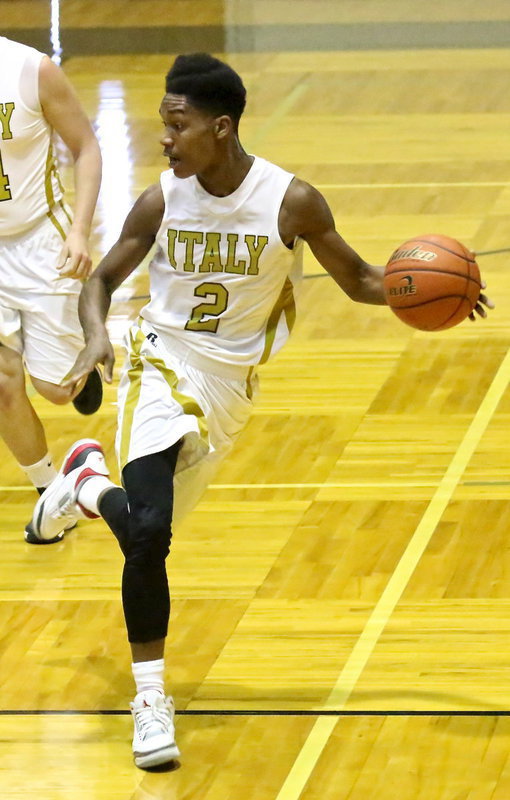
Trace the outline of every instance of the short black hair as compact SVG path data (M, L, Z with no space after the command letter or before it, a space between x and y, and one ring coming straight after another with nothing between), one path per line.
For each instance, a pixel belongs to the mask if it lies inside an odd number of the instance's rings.
M186 96L190 103L200 109L215 115L227 114L238 124L246 103L246 90L239 75L230 66L207 53L193 53L178 56L166 76L166 93L182 95Z

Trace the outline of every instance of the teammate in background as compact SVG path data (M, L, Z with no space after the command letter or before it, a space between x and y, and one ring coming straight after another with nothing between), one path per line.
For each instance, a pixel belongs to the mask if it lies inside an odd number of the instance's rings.
M61 385L83 346L83 336L78 317L78 299L82 281L88 278L92 266L87 243L101 179L101 156L97 139L71 85L60 68L41 52L0 36L0 245L0 434L18 463L41 494L57 475L49 453L44 429L27 396L24 366L36 391L54 404L72 402L82 414L93 413L101 404L102 384L99 370L94 370L82 381L65 386ZM53 150L53 129L57 132L70 151L74 163L75 195L74 220L65 202ZM32 543L40 542L25 531L25 538Z
M133 704L135 763L142 768L164 763L179 756L173 725L173 701L164 692L164 647L170 613L170 600L165 563L171 540L171 525L194 505L249 417L256 388L256 369L285 343L295 319L295 294L302 272L302 245L305 240L318 261L352 300L372 304L385 304L382 283L383 269L364 262L336 232L332 214L323 196L313 187L271 163L245 152L238 138L238 124L245 105L245 89L239 76L229 66L206 54L179 56L166 77L166 91L159 109L164 128L161 140L170 168L142 194L127 217L120 237L81 291L80 314L87 344L65 384L72 389L101 362L105 366L105 380L111 383L114 355L105 324L113 292L140 263L155 242L157 247L150 265L150 299L127 334L127 358L119 386L119 418L116 444L124 489L111 484L100 443L83 439L71 449L56 480L37 503L30 528L40 539L55 537L75 515L102 516L116 535L125 558L121 591L137 691ZM490 303L482 294L476 312L487 315L481 303Z

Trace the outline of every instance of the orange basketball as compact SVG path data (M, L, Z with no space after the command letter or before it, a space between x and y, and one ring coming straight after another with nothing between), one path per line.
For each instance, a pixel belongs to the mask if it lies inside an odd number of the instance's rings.
M455 239L437 234L429 234L415 237L405 242L393 252L386 266L384 278L384 289L387 302L394 313L405 323L420 330L435 331L453 327L465 319L473 310L478 300L481 287L480 272L473 253Z

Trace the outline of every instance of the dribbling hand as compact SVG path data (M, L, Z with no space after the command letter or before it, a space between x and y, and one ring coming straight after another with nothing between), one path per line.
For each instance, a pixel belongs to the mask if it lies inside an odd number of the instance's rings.
M469 315L469 319L474 322L477 318L476 315L482 318L487 318L487 313L486 309L494 309L495 305L493 301L485 294L481 291L478 301L475 306L473 310ZM481 286L482 289L486 289L486 285L485 281L482 281Z

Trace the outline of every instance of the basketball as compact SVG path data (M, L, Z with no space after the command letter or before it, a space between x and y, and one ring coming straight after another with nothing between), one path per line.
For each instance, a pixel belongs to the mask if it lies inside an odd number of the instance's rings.
M436 234L428 234L407 240L394 251L385 268L384 289L387 302L394 313L405 323L420 330L437 331L452 327L463 321L473 310L478 300L481 288L480 272L473 253L458 241L447 236Z

